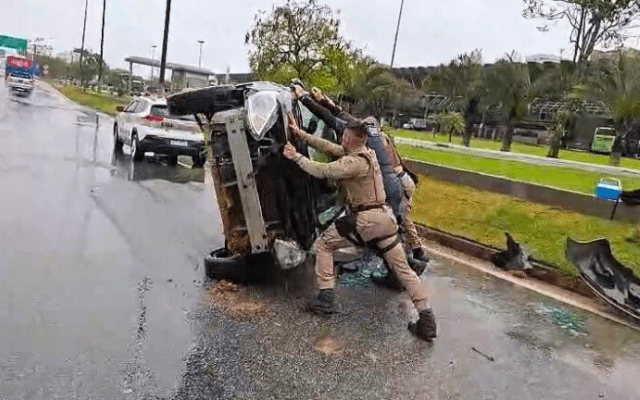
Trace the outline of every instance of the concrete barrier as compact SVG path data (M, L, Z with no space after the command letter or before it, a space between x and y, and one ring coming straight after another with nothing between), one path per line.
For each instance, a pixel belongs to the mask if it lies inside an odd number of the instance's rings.
M610 218L615 202L606 200L582 193L554 188L466 170L443 166L426 162L406 159L405 163L408 168L415 173L429 176L444 181L464 185L478 189L506 195L529 201L606 219ZM629 207L622 203L619 203L614 219L634 223L640 222L640 207Z

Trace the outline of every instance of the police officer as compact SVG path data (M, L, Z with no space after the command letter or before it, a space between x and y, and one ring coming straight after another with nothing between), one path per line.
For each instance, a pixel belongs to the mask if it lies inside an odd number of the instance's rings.
M398 227L395 219L389 208L385 203L386 198L379 166L374 152L366 147L367 137L364 122L355 119L348 121L342 137L341 146L305 133L296 124L291 124L291 130L301 141L305 141L311 146L339 158L333 162L324 164L314 162L298 153L295 147L288 142L284 149L283 155L294 162L304 171L317 178L332 179L338 182L345 190L349 207L349 220L335 222L321 234L314 244L316 252L316 276L319 292L317 296L308 306L313 313L330 314L334 312L334 290L336 278L332 254L338 249L352 246L354 239L363 244L376 246L404 286L419 314L418 322L409 324L409 329L421 339L432 340L437 336L436 321L428 302L426 289L416 274L409 266L398 235Z
M404 230L408 249L411 250L414 258L424 262L428 262L428 258L423 249L421 241L414 223L411 217L413 195L416 189L415 182L405 168L392 140L385 134L383 133L377 120L373 117L366 117L364 122L374 126L379 130L385 141L385 146L388 157L391 161L393 170L401 181L404 189L405 200L404 205L404 210L402 222L402 226Z

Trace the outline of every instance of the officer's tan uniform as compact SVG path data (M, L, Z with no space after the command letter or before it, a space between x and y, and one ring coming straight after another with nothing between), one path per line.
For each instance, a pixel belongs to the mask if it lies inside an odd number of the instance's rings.
M343 147L312 135L300 134L301 139L307 141L310 146L340 158L336 161L324 164L314 162L302 156L295 161L302 169L314 177L334 179L345 189L349 205L356 214L356 231L366 243L379 238L386 238L376 244L380 249L384 249L396 242L398 229L396 221L389 207L384 204L386 199L381 172L374 152L365 147L346 153ZM334 222L316 241L316 275L319 289L335 288L335 273L332 253L341 248L353 246L352 242L340 235ZM384 254L384 258L395 272L405 288L418 311L428 309L426 289L416 274L409 266L401 244L398 243Z
M412 204L413 195L416 189L415 184L409 175L405 172L400 158L391 139L385 134L381 132L381 133L385 140L385 149L390 161L391 161L393 170L399 177L403 185L405 197L405 207L402 224L406 236L407 246L410 249L422 248L422 244L411 216Z

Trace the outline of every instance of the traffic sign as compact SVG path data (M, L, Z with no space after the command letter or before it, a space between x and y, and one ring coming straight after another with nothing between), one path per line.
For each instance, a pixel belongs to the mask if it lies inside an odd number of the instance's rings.
M27 50L27 39L21 39L3 35L0 35L0 47L10 48L18 50Z

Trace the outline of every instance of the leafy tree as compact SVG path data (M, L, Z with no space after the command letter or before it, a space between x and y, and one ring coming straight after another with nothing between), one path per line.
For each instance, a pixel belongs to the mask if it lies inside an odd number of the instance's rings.
M71 70L71 66L66 62L64 60L44 55L38 55L38 61L44 68L45 64L48 68L48 73L47 77L53 79L63 78L68 76Z
M521 63L515 62L514 52L501 59L487 71L484 81L484 87L485 87L483 99L489 106L494 106L498 107L500 113L506 121L507 125L507 131L503 138L503 142L501 151L510 151L512 139L515 127L515 122L528 114L528 106L530 99L530 90L531 86L527 66Z
M447 111L449 112L443 112L436 114L434 118L434 122L439 126L439 130L444 130L449 132L449 142L453 141L452 140L452 135L461 135L465 128L466 123L464 117L461 113L457 112Z
M449 97L454 100L456 107L460 110L464 110L466 125L464 131L464 138L463 142L466 146L470 146L470 141L472 129L472 125L480 123L481 117L481 113L478 107L480 102L482 83L482 77L483 71L481 50L476 49L470 53L461 54L447 65L441 65L436 73L426 77L423 82L423 88L429 92L435 92Z
M426 77L423 82L423 89L428 92L434 92L455 99L457 104L460 109L465 109L472 98L477 98L482 85L482 57L481 50L476 49L470 53L465 53L458 56L447 65L440 65L436 73Z
M524 0L525 6L523 13L525 18L539 18L545 20L546 24L538 29L545 31L549 29L549 24L561 20L566 22L571 26L570 41L574 47L573 61L585 65L597 44L607 46L621 43L627 36L626 32L630 28L632 23L640 14L640 1L636 0Z
M331 8L325 5L319 4L317 0L288 0L282 5L273 7L272 12L259 11L254 20L254 26L246 33L245 43L251 46L249 58L252 71L261 79L285 82L297 78L326 90L337 84L336 80L345 79L344 73L352 59L352 50L350 44L345 41L339 33L340 21Z
M592 68L590 74L585 80L587 96L598 99L603 101L611 111L614 119L617 123L628 125L631 121L640 117L640 59L622 56L617 63L611 62L604 62Z

